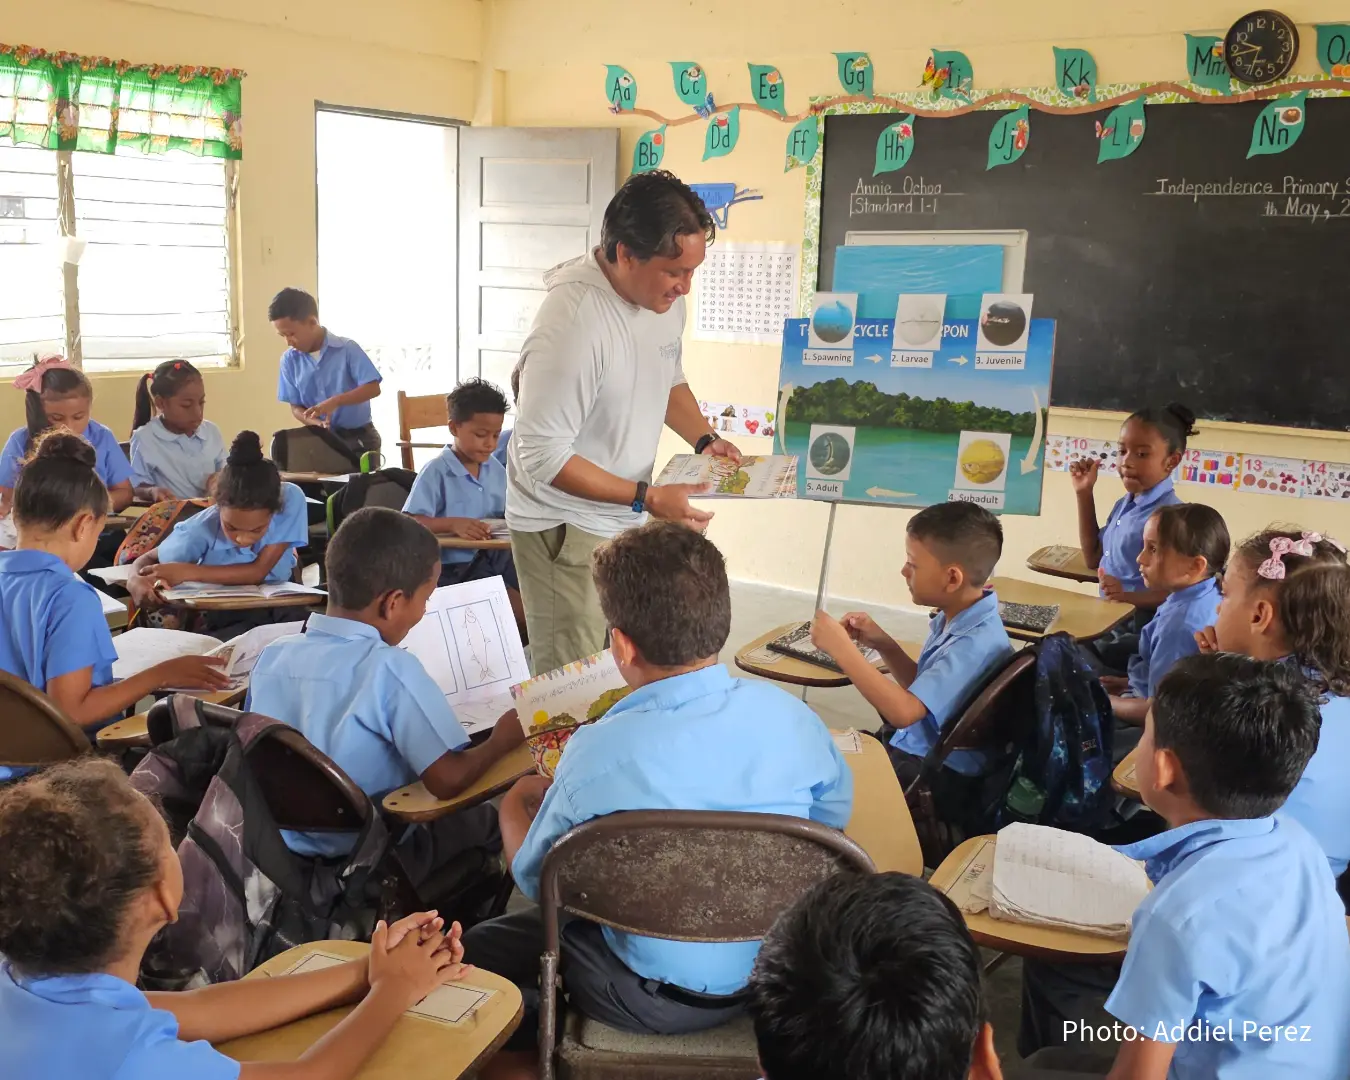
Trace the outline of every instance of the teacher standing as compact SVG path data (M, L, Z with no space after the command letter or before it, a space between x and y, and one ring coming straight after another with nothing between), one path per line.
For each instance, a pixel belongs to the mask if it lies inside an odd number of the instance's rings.
M692 485L650 486L662 425L668 425L698 452L739 457L738 449L712 432L686 382L681 363L686 293L716 229L700 197L671 173L660 171L630 176L605 209L600 247L549 271L544 279L548 291L525 342L517 368L520 385L517 420L509 446L506 514L536 674L604 649L607 629L590 575L591 554L600 543L652 516L703 529L713 515L690 506L689 497L701 489Z

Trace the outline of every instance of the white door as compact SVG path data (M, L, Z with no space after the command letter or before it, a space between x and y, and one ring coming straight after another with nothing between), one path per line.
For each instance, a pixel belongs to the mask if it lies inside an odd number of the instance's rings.
M460 273L458 376L462 380L478 374L509 393L509 377L544 294L543 271L584 253L599 243L603 213L616 188L618 131L611 129L468 128L460 131Z

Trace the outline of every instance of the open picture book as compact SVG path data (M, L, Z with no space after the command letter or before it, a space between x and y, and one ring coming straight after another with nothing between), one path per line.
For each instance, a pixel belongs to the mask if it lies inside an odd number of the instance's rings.
M258 626L224 643L210 636L169 629L139 627L129 630L113 639L118 658L113 667L114 678L119 680L129 678L161 663L178 657L195 655L222 657L225 661L225 673L230 679L230 689L239 690L245 685L264 648L280 638L301 633L305 625L302 620Z
M630 692L610 651L607 650L527 680L510 689L533 761L538 772L545 777L553 776L566 744L578 728L601 718L616 703Z
M756 499L796 497L798 458L790 455L744 456L739 464L729 458L706 455L680 454L673 457L653 482L657 485L678 484L709 484L709 490L696 497L735 497Z

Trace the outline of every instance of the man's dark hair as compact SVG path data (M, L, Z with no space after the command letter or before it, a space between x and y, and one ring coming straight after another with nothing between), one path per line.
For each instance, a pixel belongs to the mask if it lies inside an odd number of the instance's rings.
M985 1017L979 956L961 915L952 902L921 879L900 873L862 874L842 872L816 885L780 916L763 941L750 981L747 1008L753 1022L764 1080L965 1080Z
M361 611L385 593L400 591L410 596L425 584L440 561L440 549L435 536L419 522L397 511L383 507L365 507L354 512L342 522L328 546L325 559L330 598L336 606L351 611Z
M960 565L970 585L982 586L989 579L1001 555L1003 534L998 518L979 505L963 502L934 503L915 514L907 526L908 535L928 546L943 563Z
M673 522L654 521L623 533L596 549L593 559L593 575L602 611L610 626L624 631L648 663L663 667L685 666L716 655L726 643L730 630L730 598L724 558L715 545L699 533Z
M286 287L276 294L268 306L268 321L275 321L282 318L300 321L313 317L317 318L318 310L315 298L305 291L292 287Z
M477 377L460 382L447 397L449 419L453 422L462 423L479 414L505 415L508 410L508 404L504 395L496 385Z
M715 239L716 227L701 198L687 185L669 171L657 170L630 176L614 195L604 212L601 247L607 260L613 263L617 258L617 244L622 243L642 262L657 256L669 258L680 254L680 236L702 234L709 244Z
M1282 806L1318 745L1321 720L1316 689L1294 663L1257 660L1235 654L1216 653L1189 656L1175 663L1161 682L1152 705L1154 747L1173 751L1186 778L1191 797L1205 811L1220 819L1260 818L1270 815Z

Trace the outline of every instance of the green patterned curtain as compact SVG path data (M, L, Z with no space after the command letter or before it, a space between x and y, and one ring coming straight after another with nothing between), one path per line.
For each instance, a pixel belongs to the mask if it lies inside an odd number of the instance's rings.
M133 64L110 59L0 44L0 140L61 150L76 150L112 154L125 147L144 154L181 150L200 156L233 159L242 158L241 70Z

